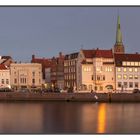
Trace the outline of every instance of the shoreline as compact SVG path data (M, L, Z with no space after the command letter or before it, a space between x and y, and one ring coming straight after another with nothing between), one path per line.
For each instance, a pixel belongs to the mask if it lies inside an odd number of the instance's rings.
M90 102L124 102L140 102L140 93L132 93L134 94L126 93L95 93L97 94L89 93L25 93L7 92L0 92L0 101L65 101L70 102L68 101L77 102L83 102L81 101Z

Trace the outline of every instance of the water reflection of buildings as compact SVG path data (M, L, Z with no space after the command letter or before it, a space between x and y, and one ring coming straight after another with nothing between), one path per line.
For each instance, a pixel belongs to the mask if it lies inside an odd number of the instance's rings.
M29 104L31 103L1 103L0 106L0 133L41 133L42 131L43 124L42 121L42 106L40 104L34 103Z
M81 117L80 109L81 104L78 105L78 103L66 102L48 102L47 105L44 105L43 110L44 110L43 113L44 122L43 123L44 129L43 127L44 133L62 134L65 133L65 134L72 133L80 133L80 129Z
M105 133L106 127L106 104L104 103L105 104L100 104L98 110L98 116L97 129L97 133Z

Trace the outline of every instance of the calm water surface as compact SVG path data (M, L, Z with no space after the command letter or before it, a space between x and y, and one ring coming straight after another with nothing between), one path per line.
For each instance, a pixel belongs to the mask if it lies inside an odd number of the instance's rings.
M29 102L31 103L25 102L2 102L0 105L0 133L28 133L37 134L41 133L50 134L84 134L107 133L113 134L117 133L121 134L122 133L140 133L140 103L97 103L75 102Z

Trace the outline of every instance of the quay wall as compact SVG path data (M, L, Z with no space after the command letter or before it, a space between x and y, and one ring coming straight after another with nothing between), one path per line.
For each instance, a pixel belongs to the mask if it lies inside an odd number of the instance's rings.
M24 93L6 92L0 92L0 101L83 101L100 102L140 102L140 93L131 94L129 93L114 93L110 94L106 93L95 93L97 94L89 93Z

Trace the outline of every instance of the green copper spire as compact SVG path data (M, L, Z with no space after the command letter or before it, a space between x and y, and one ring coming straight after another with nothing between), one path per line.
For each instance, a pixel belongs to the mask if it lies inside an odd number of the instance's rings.
M118 14L117 25L116 38L116 44L118 45L122 45L123 44L122 41L122 35L120 25L120 18Z

